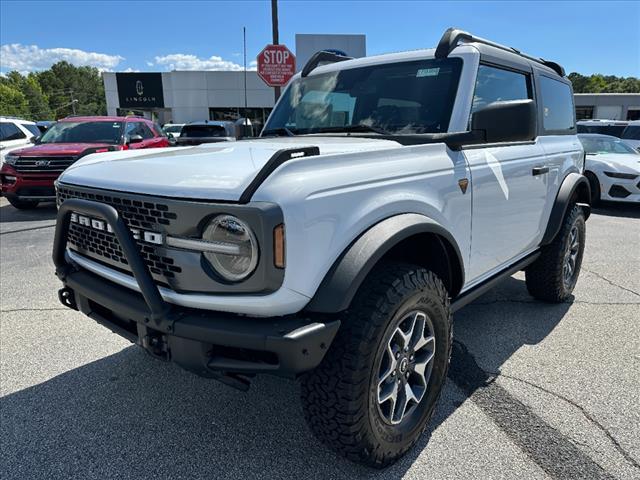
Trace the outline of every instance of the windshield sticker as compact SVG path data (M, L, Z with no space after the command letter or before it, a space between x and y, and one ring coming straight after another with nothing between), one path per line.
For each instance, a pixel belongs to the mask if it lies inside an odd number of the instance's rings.
M431 68L419 69L416 74L416 77L422 77L437 76L439 73L440 68L438 67L434 67L436 68Z

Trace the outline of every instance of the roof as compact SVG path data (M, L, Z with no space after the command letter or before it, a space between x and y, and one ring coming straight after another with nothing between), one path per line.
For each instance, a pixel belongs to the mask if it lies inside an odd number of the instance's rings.
M31 124L35 124L35 122L18 117L10 116L0 116L0 120L5 121L14 121L22 123Z
M120 122L124 121L128 119L148 120L141 117L133 116L69 116L59 120L59 121L64 122L64 121L71 122L69 121L78 122L98 121L113 122Z
M614 137L616 136L602 134L586 133L581 133L576 135L580 138L599 138L608 139L616 141L620 141L622 140L618 137Z

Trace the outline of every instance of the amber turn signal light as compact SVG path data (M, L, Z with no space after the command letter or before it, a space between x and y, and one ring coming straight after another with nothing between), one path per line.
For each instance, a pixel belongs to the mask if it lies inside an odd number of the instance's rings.
M274 228L274 265L278 268L285 269L285 233L284 224L280 224Z

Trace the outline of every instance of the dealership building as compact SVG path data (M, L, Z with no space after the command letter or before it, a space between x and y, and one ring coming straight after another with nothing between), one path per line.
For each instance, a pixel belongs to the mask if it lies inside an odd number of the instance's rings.
M576 111L577 120L596 119L621 120L640 120L640 93L580 93L574 95Z
M171 71L167 72L144 72L136 73L104 72L103 77L108 115L119 115L134 113L156 120L160 123L183 123L206 120L236 120L240 118L248 118L254 126L254 131L259 132L274 104L274 90L263 82L255 71L246 71L246 104L245 99L245 71ZM297 34L296 39L297 70L301 70L312 54L319 50L332 49L353 57L366 56L366 39L364 35L327 35Z

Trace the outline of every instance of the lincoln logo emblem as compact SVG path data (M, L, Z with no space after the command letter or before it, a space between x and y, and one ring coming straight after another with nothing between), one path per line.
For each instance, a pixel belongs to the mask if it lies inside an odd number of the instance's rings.
M141 96L142 94L143 96L143 86L142 81L138 80L137 82L136 80L136 93Z

